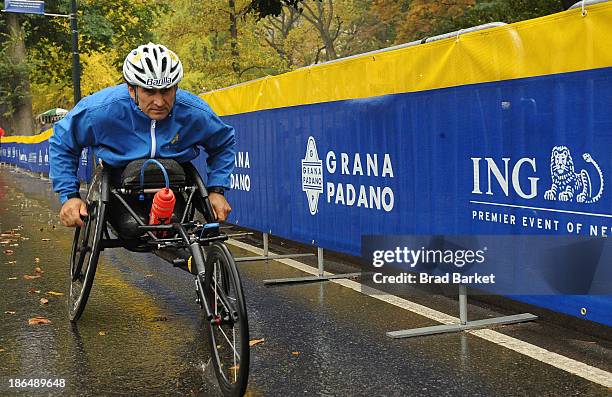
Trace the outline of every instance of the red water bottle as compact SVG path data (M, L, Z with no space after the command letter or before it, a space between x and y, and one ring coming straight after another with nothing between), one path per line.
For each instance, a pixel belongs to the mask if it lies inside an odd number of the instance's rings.
M152 225L161 224L159 223L169 224L171 217L173 213L176 200L174 194L172 190L168 188L163 188L155 194L153 201L150 214L149 224Z

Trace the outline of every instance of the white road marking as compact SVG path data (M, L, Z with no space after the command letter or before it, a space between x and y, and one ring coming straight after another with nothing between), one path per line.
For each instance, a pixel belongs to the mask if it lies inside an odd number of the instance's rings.
M608 388L612 388L612 373L570 358L526 342L489 329L466 331L466 332L542 362ZM349 280L338 279L329 281L343 286L371 297L445 324L459 323L460 319L416 303ZM292 259L277 259L276 261L312 275L318 275L318 269ZM263 255L263 249L235 240L231 239L227 242L237 247L254 253L258 255ZM333 274L325 271L325 276Z

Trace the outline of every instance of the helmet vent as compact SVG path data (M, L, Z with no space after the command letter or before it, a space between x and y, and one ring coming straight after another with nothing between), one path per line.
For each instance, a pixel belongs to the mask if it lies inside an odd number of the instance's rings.
M139 81L142 85L146 85L146 82L141 78L137 75L134 75L134 78Z
M146 73L145 72L144 69L136 65L132 64L132 67L138 72L142 74Z
M159 78L156 72L155 71L153 64L150 58L145 58L145 61L149 70L149 71L155 78Z
M168 63L167 58L164 57L161 62L161 70L164 71L166 70L167 64Z

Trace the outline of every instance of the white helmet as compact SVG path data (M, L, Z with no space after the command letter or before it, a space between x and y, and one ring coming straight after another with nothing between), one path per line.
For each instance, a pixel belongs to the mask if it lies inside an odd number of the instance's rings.
M178 83L183 77L183 69L182 64L177 55L172 51L160 44L149 43L140 46L129 53L125 59L123 67L123 75L128 84L140 86L149 89L160 89L172 87Z

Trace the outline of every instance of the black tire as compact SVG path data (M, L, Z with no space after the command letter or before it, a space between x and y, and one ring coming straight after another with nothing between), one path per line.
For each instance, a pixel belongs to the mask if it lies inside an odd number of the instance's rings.
M207 257L205 266L204 291L214 316L212 320L208 322L211 353L216 376L223 395L228 396L241 396L245 393L248 381L250 356L248 321L245 301L239 274L232 256L226 246L220 243L214 243L207 251Z
M70 321L77 322L84 310L92 287L100 252L100 243L105 225L106 204L101 200L102 178L101 173L96 173L92 182L85 201L87 205L88 215L84 220L84 227L76 227L70 258L70 280L68 308Z

